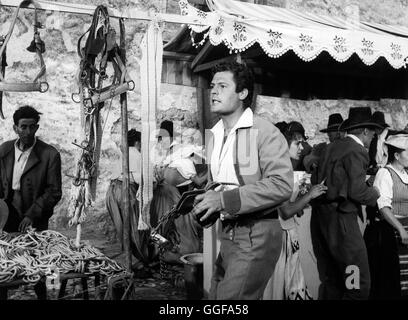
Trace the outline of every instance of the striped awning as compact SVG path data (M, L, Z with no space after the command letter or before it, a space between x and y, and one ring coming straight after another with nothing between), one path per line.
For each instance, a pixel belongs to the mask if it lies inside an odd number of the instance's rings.
M345 62L354 52L367 66L375 63L379 57L384 57L392 67L397 69L406 66L408 54L408 28L361 22L357 24L338 18L305 13L293 10L230 0L206 0L211 12L204 12L189 4L187 0L181 0L179 3L182 15L188 15L201 25L189 25L190 29L196 33L204 34L198 43L193 39L194 45L199 46L209 39L212 45L216 46L223 43L233 52L243 52L257 42L268 56L276 58L291 50L300 58L306 61L310 61L316 58L322 51L327 51L336 61Z

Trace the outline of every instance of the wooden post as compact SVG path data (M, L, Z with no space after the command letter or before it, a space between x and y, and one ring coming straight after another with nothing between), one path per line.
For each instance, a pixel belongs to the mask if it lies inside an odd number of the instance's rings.
M197 99L197 108L198 122L201 135L202 139L202 144L206 143L205 142L205 138L206 120L206 111L209 107L210 106L205 104L208 102L208 98L205 97L206 93L207 95L208 82L202 75L198 75L198 84L196 89Z
M129 151L127 137L128 130L127 107L127 93L120 94L122 129L122 139L121 143L122 159L122 194L123 216L123 240L125 256L125 262L127 270L130 271L132 262L131 258L130 245L130 219L129 186Z
M120 95L121 112L122 130L122 139L121 143L122 153L122 193L123 215L123 240L125 256L125 264L128 272L130 272L132 267L132 258L130 248L130 211L129 188L129 149L127 135L128 137L128 125L127 96L127 92L125 92ZM126 63L125 40L122 36L120 42L121 52L121 57L125 66ZM125 33L125 27L122 18L120 21L121 35Z

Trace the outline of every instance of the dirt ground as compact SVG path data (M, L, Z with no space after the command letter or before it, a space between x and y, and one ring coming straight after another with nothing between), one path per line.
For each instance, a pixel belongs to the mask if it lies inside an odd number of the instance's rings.
M160 263L148 269L150 272L147 278L134 278L134 285L130 295L126 295L125 299L142 300L186 300L184 280L184 267L181 265L168 265L165 273L160 274ZM82 239L88 241L93 246L99 249L107 256L124 265L125 259L124 255L121 251L119 242L115 240L108 240L99 235L89 232L82 235ZM33 285L23 285L17 288L9 289L8 296L8 300L35 300L37 297L34 291ZM80 280L69 279L64 297L59 298L63 300L84 300L83 291ZM93 279L88 279L88 292L90 300L97 300L107 298L105 295L108 287L106 279L101 279L100 293L99 298L95 293L95 287ZM57 230L70 238L75 238L75 230ZM58 291L47 291L47 298L51 300L58 299ZM119 290L120 294L114 298L121 299L123 291ZM113 297L110 293L109 297Z

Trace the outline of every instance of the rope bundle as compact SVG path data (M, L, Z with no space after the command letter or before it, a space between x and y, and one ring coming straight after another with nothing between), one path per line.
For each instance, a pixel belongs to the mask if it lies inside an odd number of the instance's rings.
M100 273L105 276L111 276L115 274L124 272L124 268L113 260L108 258L97 249L89 245L83 245L79 248L76 247L74 241L55 231L49 230L38 232L31 230L26 233L17 236L13 236L4 232L0 236L0 283L21 279L28 283L34 283L40 280L41 277L51 275L56 268L61 273L76 272L86 274Z

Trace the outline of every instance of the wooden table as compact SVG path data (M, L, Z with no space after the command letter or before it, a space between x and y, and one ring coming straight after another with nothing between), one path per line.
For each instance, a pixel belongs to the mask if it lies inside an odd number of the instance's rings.
M89 300L88 285L88 279L94 276L95 295L96 299L101 299L100 284L100 274L98 273L89 274L77 273L67 273L60 275L60 279L61 285L58 294L58 299L61 299L65 296L68 280L75 279L81 279L81 283L83 292L82 292L84 300ZM26 282L21 279L17 279L9 282L4 283L0 283L0 300L7 300L8 289L18 287L22 285L31 284ZM47 299L47 294L38 290L36 284L43 281L45 288L45 276L36 283L30 283L35 286L34 289L39 299Z

